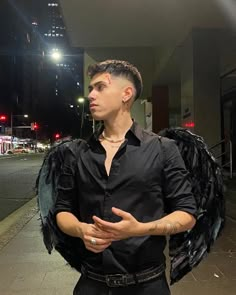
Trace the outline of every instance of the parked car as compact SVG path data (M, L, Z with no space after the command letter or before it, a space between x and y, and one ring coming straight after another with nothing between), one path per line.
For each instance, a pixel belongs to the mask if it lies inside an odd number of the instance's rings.
M18 154L29 153L29 149L27 148L23 148L25 147L17 146L19 147L15 147L11 149L6 150L5 154Z

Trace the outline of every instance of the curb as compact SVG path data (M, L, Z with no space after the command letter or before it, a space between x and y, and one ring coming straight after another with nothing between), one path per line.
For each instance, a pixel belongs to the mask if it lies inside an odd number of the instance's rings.
M36 197L35 197L21 207L16 210L0 222L0 250L22 229L25 225L27 223L37 214L38 210Z

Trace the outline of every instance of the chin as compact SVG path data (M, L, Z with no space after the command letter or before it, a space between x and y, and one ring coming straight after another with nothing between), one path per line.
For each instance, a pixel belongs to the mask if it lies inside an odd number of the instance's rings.
M108 115L103 113L103 114L97 112L96 114L96 112L92 113L91 111L91 114L94 120L98 121L102 121L107 120L109 116Z
M95 121L99 121L106 120L105 117L105 116L98 115L94 114L92 114L92 116Z

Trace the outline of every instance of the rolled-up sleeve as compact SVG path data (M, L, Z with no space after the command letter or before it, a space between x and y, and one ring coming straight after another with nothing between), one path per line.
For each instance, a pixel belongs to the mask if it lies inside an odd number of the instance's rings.
M164 187L163 187L166 206L166 212L170 213L178 210L186 212L196 216L197 209L196 204L195 198L192 193L192 188L189 177L189 173L186 168L182 157L177 146L173 140L165 139L162 144L163 145L164 161L164 165L163 169L164 173Z
M61 155L63 159L58 178L56 188L56 200L54 213L56 214L60 212L69 212L74 213L76 209L76 205L77 203L76 198L77 192L75 179L76 169L76 160L74 154L71 152L69 148L66 148L62 153Z

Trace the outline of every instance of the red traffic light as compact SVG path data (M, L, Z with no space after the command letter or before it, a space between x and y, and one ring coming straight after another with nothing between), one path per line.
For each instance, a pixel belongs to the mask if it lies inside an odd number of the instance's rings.
M39 129L39 125L35 122L32 122L31 125L31 130L38 130Z
M7 120L7 116L5 115L0 115L0 121L6 122L5 121Z
M55 134L55 139L59 139L60 138L60 134L58 133Z

